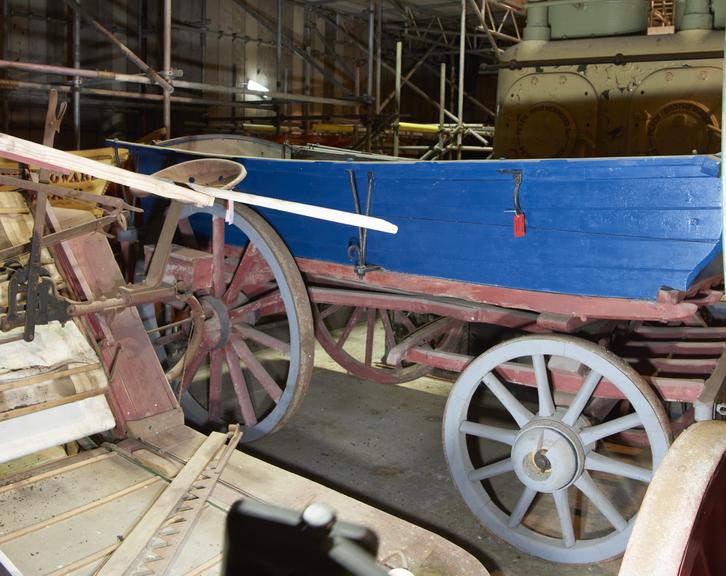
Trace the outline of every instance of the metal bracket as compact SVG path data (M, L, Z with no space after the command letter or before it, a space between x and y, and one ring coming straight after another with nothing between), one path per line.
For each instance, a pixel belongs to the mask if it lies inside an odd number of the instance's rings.
M367 272L381 268L378 266L371 266L366 263L367 241L368 230L365 228L358 228L358 242L349 244L348 249L348 254L351 259L355 258L357 262L354 266L354 270L359 278L363 278ZM348 171L356 214L361 214L361 210L358 190L354 170L350 169ZM368 183L366 203L364 216L369 216L371 205L374 180L372 172L367 172Z
M523 213L522 212L519 202L519 197L523 174L522 170L516 169L510 170L502 169L497 171L502 174L512 174L514 181L514 191L513 193L514 213L518 215Z
M34 339L36 325L48 323L55 320L64 323L70 319L68 308L71 302L59 296L47 269L37 265L33 271L31 263L11 274L8 286L8 304L7 313L0 326L3 331L8 331L19 326L25 326L23 339L28 342ZM26 305L25 310L20 310L19 301L22 294L26 294L26 302L33 302L32 306ZM28 280L33 277L37 279L31 286Z

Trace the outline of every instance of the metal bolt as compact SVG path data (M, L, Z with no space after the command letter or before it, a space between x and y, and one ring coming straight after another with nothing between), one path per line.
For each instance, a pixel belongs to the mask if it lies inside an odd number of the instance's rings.
M546 457L547 449L539 449L534 455L534 462L542 474L549 472L548 471L552 468L550 460Z
M726 403L720 403L716 404L715 409L716 413L720 415L721 416L726 416Z

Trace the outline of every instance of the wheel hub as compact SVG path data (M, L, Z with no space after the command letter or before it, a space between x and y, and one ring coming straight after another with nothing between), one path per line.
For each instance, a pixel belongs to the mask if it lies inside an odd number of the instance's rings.
M229 339L230 333L230 321L227 307L221 299L211 296L205 296L199 299L206 317L204 324L204 336L202 340L202 346L208 350L219 349L225 346Z
M584 468L585 452L577 434L572 428L557 420L539 419L533 421L522 430L513 444L511 455L514 470L520 481L528 487L537 491L551 493L566 487L573 483L581 474Z

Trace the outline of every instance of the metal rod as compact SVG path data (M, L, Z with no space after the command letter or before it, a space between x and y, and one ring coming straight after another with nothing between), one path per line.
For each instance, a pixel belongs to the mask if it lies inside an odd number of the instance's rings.
M0 79L0 90L18 90L47 91L55 88L59 93L72 93L72 86ZM132 92L81 87L82 94L138 100L161 102L164 95ZM171 96L171 101L176 103L213 106L218 106L222 104L219 100L181 96ZM267 108L273 103L237 102L232 105L241 108Z
M461 129L463 125L464 91L465 58L466 42L466 10L467 0L461 0L461 19L460 26L459 51L459 59L458 100L458 116L460 132L457 135L457 144L458 150L457 155L457 159L461 159L462 155L461 150L463 133Z
M499 55L501 51L498 46L490 28L486 20L485 15L479 7L476 2L476 0L469 0L469 2L480 21L481 27L484 30L491 45L494 50L496 61L499 61ZM485 5L487 0L484 0Z
M434 48L432 46L411 68L406 74L403 78L403 82L408 82L415 73L426 61L431 54ZM381 104L380 108L383 110L393 97L394 98L396 93L395 88L384 100Z
M68 67L4 60L0 60L0 68L14 69L32 72L73 77L95 78L118 82L150 85L155 83L144 75L134 75L102 71L79 69ZM182 88L227 94L248 94L268 97L271 100L285 100L301 102L309 102L355 107L360 102L355 98L331 98L273 92L263 92L237 87L231 87L195 82L178 80L173 83L177 88ZM175 101L174 96L171 101Z
M335 78L335 76L330 74L326 68L319 63L305 50L299 47L289 38L284 33L282 37L283 44L287 46L295 54L307 61L322 74L324 78L337 87L346 95L350 95L350 90ZM238 7L251 16L263 27L273 34L276 33L276 25L270 22L265 18L256 10L249 6L245 0L232 0Z
M172 0L164 0L163 13L163 69L162 73L168 81L172 76L171 69L171 34ZM171 94L174 89L172 85L167 82L167 86L162 86L163 90L163 120L167 138L171 138Z
M404 82L417 94L437 109L439 109L439 103L428 95L427 93L409 80ZM362 51L367 53L367 50L364 44L358 40L355 36L345 29L341 29L347 35L348 39ZM382 60L381 64L384 68L395 75L395 67ZM446 110L444 111L446 116L457 122L459 121L458 117L450 111ZM337 28L341 28L338 24L326 17L325 19Z
M375 19L374 0L368 0L368 40L367 63L367 88L366 92L369 99L372 98L373 92L373 69L375 48L374 43Z
M383 0L377 0L376 29L376 53L375 62L376 68L375 77L376 94L375 98L376 102L376 114L380 114L382 108L381 101L381 72L382 36L382 25L383 21L382 16L382 6Z
M77 150L81 150L81 121L80 90L81 82L80 77L76 76L73 80L74 90L72 96L73 120L75 147ZM73 66L76 70L80 68L81 30L81 20L79 12L74 10L73 13L73 28L72 32L73 50Z
M443 149L444 143L444 130L445 116L443 112L445 108L446 90L446 63L442 62L440 65L440 80L439 99L440 103L439 120L439 132L438 136L439 146Z
M11 25L9 10L9 4L10 0L2 0L2 11L3 39L1 49L2 58L6 60L9 56L10 41L9 40ZM3 99L2 107L3 111L3 130L6 134L10 131L9 124L9 104L7 99ZM3 77L7 76L4 72Z
M282 47L283 25L283 0L277 0L277 20L276 43L276 73L277 81L276 86L278 91L282 91L282 68L283 64L282 62L283 58Z
M99 32L120 49L125 56L145 73L149 75L157 84L163 88L172 92L174 88L152 68L122 42L110 31L106 28L87 11L79 5L76 0L63 0L67 6L79 13L82 18L94 26Z
M312 43L311 24L310 20L312 16L312 12L307 2L304 8L304 19L303 42L309 57L311 57ZM304 81L303 91L306 96L310 96L311 92L311 77L312 69L308 59L303 59L303 83ZM303 113L307 116L311 115L311 105L307 102L304 104ZM304 123L304 129L305 135L310 131L310 122L306 120Z
M395 115L393 137L393 156L399 156L399 128L401 104L401 90L402 46L402 42L398 41L396 44L396 59L395 82Z
M726 250L723 249L726 241L726 171L722 167L721 174L722 218L722 270L726 279ZM723 159L723 150L726 150L726 132L723 128L726 122L726 75L724 75L722 89L722 111L721 124L722 128L721 133L721 155ZM724 61L726 61L726 30L724 33Z

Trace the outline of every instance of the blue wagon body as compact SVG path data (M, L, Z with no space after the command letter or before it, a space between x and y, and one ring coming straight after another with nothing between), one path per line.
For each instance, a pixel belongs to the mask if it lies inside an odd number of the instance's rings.
M350 211L355 211L350 180L352 170L364 206L370 172L373 181L370 214L393 222L400 228L397 235L369 232L366 262L386 271L512 289L568 295L655 301L663 288L686 292L704 277L720 274L721 222L720 162L709 156L679 156L605 159L370 163L237 158L249 174L236 188L240 191ZM350 247L357 240L357 231L351 227L269 210L260 210L283 238L296 258L351 265ZM172 164L198 157L178 150L116 142L117 146L132 150L138 171L149 174ZM513 231L514 185L513 171L522 171L519 204L526 217L526 235L516 238Z

